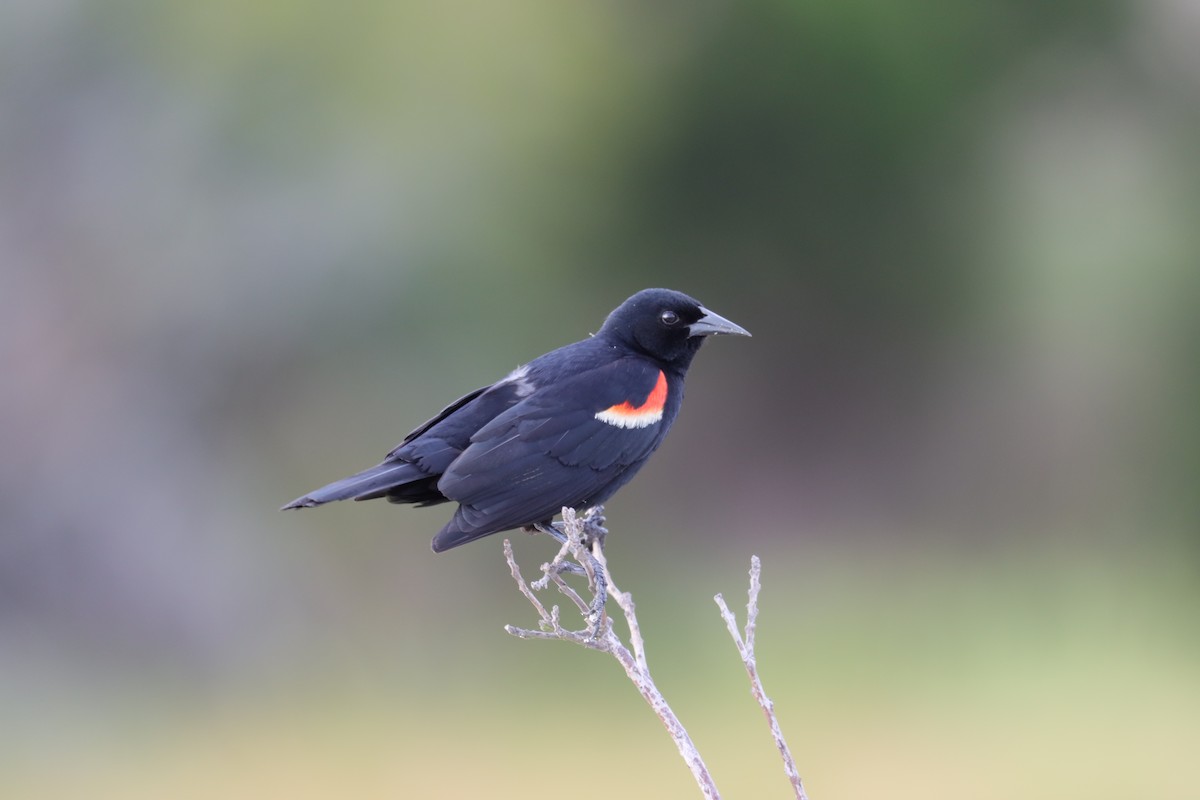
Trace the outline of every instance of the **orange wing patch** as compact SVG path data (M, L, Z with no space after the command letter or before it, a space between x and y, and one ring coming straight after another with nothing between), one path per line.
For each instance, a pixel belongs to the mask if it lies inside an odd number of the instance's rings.
M667 382L665 374L660 370L655 385L644 402L639 406L634 406L628 401L610 407L595 414L595 418L608 424L623 428L643 428L659 422L662 418L667 396Z

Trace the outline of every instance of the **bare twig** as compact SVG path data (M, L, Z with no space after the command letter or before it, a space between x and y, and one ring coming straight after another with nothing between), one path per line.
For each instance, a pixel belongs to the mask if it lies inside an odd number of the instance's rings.
M752 693L766 716L773 738L783 760L785 772L790 780L797 800L808 800L794 760L784 738L776 716L773 703L766 694L758 673L755 652L755 640L758 610L758 596L761 589L761 562L757 556L751 556L750 585L748 593L747 620L744 636L739 632L735 616L719 593L714 598L742 659L750 680Z
M706 799L719 800L720 796L709 771L687 732L655 684L650 674L641 633L631 594L620 591L613 580L603 553L603 524L602 507L591 508L581 519L571 508L564 508L562 527L538 528L564 543L557 557L542 567L543 577L532 584L526 583L515 560L510 541L504 540L504 553L514 579L539 616L539 630L529 630L507 625L504 630L515 636L528 639L559 639L610 654L618 661L639 692L663 723ZM579 609L588 627L578 632L562 628L557 605L547 609L533 591L547 588L551 582ZM630 647L626 646L616 633L611 619L603 613L603 594L606 590L621 609L630 632ZM596 596L590 606L561 578L562 572L585 572ZM566 561L568 552L578 564ZM591 548L585 544L585 529Z

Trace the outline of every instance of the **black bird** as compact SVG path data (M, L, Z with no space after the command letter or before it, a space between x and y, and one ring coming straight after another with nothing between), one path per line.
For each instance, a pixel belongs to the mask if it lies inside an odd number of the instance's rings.
M283 508L313 507L336 500L386 498L391 502L432 505L454 500L460 504L453 517L432 540L433 551L440 552L496 532L536 525L547 525L564 506L580 509L602 504L631 479L660 444L680 410L686 373L705 336L720 334L750 335L745 329L712 312L687 295L666 289L646 289L632 296L610 314L596 335L553 351L522 365L497 383L469 392L410 433L380 464L298 498Z

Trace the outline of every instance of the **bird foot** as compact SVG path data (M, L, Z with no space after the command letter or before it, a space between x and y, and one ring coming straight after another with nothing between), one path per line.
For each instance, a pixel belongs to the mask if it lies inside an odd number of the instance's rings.
M582 531L581 542L588 550L592 550L597 544L602 551L608 531L605 525L606 519L604 515L604 509L602 505L598 505L591 508L579 519Z
M579 521L579 535L575 537L569 535L564 523L541 523L530 526L536 532L544 533L565 547L554 561L544 565L544 576L530 584L536 590L547 588L553 575L565 573L587 575L593 594L585 619L592 639L599 639L603 631L608 590L605 568L603 561L603 542L608 530L604 526L603 507L597 506L589 510ZM568 551L582 563L567 560L565 556Z

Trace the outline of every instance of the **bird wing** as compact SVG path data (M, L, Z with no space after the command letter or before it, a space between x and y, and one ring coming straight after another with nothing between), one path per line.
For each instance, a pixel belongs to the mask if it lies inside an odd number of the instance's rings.
M477 431L462 454L448 467L438 484L439 491L462 505L456 517L461 533L471 538L551 518L564 506L583 506L595 500L630 467L641 463L659 444L670 420L666 418L666 376L655 366L641 359L625 358L539 388Z

